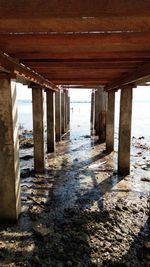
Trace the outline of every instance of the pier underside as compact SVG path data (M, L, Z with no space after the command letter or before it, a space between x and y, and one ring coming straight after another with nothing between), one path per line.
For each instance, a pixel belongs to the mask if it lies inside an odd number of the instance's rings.
M56 0L46 1L40 0L32 1L0 0L0 220L10 222L18 220L18 224L12 227L5 225L0 226L0 263L2 267L33 266L38 267L60 267L73 266L77 267L104 266L146 267L150 266L149 251L150 247L149 234L149 210L148 190L141 179L142 175L136 165L134 175L131 168L134 162L130 161L132 110L133 89L140 85L145 85L149 90L150 73L150 2L145 0L116 1L90 0L84 1ZM16 99L16 83L21 83L32 89L33 125L33 160L27 163L33 167L23 173L22 162L19 158L19 145L18 122ZM79 90L77 89L91 89L91 137L83 137L78 140L69 139L68 131L70 127L70 102L69 89ZM114 150L115 94L117 90L121 90L118 147L118 156ZM44 120L45 116L44 101L46 95L46 132ZM146 169L150 162L146 162ZM20 164L22 172L20 177Z

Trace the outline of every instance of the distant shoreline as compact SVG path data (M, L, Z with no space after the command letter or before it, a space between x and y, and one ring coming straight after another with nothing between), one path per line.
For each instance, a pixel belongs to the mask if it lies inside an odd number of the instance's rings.
M17 101L21 103L32 103L32 100L28 99L30 100L24 100L18 99ZM70 101L70 103L91 103L91 101Z
M29 100L18 99L17 102L20 103L32 103L32 100L29 99ZM137 101L133 99L133 103L150 103L150 101L148 100L140 100L142 101L139 100ZM91 101L70 101L70 103L91 103ZM119 103L118 99L117 101L116 99L116 103Z

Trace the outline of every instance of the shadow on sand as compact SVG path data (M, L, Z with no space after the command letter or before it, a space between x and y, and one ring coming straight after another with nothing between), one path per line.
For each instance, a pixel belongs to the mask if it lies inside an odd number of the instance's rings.
M127 194L132 191L125 189L115 189L113 188L125 178L113 173L112 167L109 163L108 156L100 145L94 144L96 150L94 155L87 156L82 160L72 153L84 151L84 143L78 149L74 149L67 153L67 158L61 158L54 167L47 168L45 175L33 175L33 172L27 174L22 180L22 213L17 225L4 224L0 226L0 267L7 267L23 266L30 267L65 267L69 266L78 267L137 267L146 267L150 266L150 261L149 250L144 247L144 243L149 236L150 232L150 220L146 214L148 214L148 208L141 206L136 206L136 200L129 204L126 197L119 197L117 192L122 192ZM89 146L85 150L86 154L93 148ZM143 198L140 195L139 199L143 202Z

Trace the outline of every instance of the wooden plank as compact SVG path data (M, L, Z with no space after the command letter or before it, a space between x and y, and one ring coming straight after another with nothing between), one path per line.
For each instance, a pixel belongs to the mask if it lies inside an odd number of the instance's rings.
M27 0L25 4L23 0L17 1L19 0L13 0L9 1L1 0L0 3L1 8L0 9L0 16L3 18L9 17L7 18L37 18L41 19L45 17L71 17L92 16L90 15L96 16L100 16L105 17L110 16L114 16L119 15L117 16L138 15L142 14L145 15L149 15L150 6L150 2L146 0L120 0L118 3L118 0L108 1L103 0L99 1L100 0L93 0L91 3L91 0L87 0L84 2L81 0L72 1L74 0L60 0L58 6L58 0L53 0L49 1L45 0L35 0L34 2Z
M57 17L49 18L44 18L40 19L40 17L36 19L32 18L32 13L30 18L13 18L15 19L7 18L0 18L0 33L28 33L32 32L36 33L55 32L59 33L72 32L115 32L119 31L126 32L130 31L132 32L136 32L140 31L145 32L150 32L150 15L145 16L142 12L140 15L134 16L129 16L124 17L120 16L96 17L84 19L84 18L55 18ZM25 13L23 10L21 14Z
M92 84L93 86L95 85L99 86L101 85L105 85L111 81L112 79L107 78L97 79L92 79L92 78L90 79L86 78L87 79L80 78L72 79L74 78L70 79L72 78L68 78L66 79L52 79L52 82L56 84L57 85L75 85L73 84L80 85L88 85Z
M53 33L45 34L47 33L36 34L32 33L28 34L0 34L0 47L3 48L3 46L8 47L25 47L23 46L34 47L36 44L36 49L38 49L41 45L41 47L54 46L58 46L70 45L68 46L76 45L80 46L87 45L94 45L92 46L99 45L114 45L114 44L118 46L122 45L126 45L128 44L132 46L133 45L138 44L138 45L142 44L143 45L150 42L150 37L149 32L121 32L117 33L113 32L111 33L75 33L51 34Z
M23 64L19 64L19 63L9 56L5 54L0 51L0 66L5 69L12 74L15 74L16 76L20 76L25 78L30 81L40 85L45 88L48 88L53 90L57 90L57 88L54 84L43 77L34 71L29 68L25 67Z
M67 77L71 75L77 76L82 76L82 75L87 77L87 72L88 70L88 75L90 78L90 75L95 76L103 76L109 75L107 76L118 75L123 74L130 70L131 69L112 69L114 68L108 69L74 69L71 68L66 70L66 69L59 70L55 69L51 69L45 68L47 69L41 69L40 68L39 73L44 76L50 75L52 77L56 76L57 77L63 76L65 75Z
M69 85L63 86L63 88L68 89L94 89L92 88L96 89L100 86L97 86L93 84L88 84L90 85Z
M104 52L104 57L92 58L48 58L38 58L24 59L22 62L22 63L33 64L33 66L39 65L37 64L44 66L44 64L71 64L69 63L76 64L99 64L118 63L118 64L131 62L132 63L138 63L144 61L149 61L150 57L150 51L145 51L147 52L138 52L130 53L122 52L118 54L117 52L115 53L109 52L108 55L105 53ZM103 55L102 53L101 56Z
M41 45L39 41L39 45L38 43L36 44L34 43L30 45L21 45L23 46L18 45L12 46L11 43L9 45L1 44L0 46L0 50L4 51L9 54L13 54L18 58L22 58L22 55L26 54L31 54L31 55L38 52L43 53L59 54L61 53L74 55L74 54L78 53L82 54L83 53L87 55L89 54L96 53L98 54L104 52L136 52L140 52L149 51L150 49L149 42L141 43L141 44L137 42L137 43L130 44L132 43L118 43L120 44L114 43L114 44L110 42L109 43L105 43L97 44L98 43L91 44L87 44L81 45L83 44L75 45L77 44L67 45L63 44L53 45L47 44L49 45Z
M65 70L65 71L70 70L70 67L72 70L87 69L92 69L96 70L105 69L132 69L137 66L137 64L141 63L143 61L134 62L130 62L115 62L114 63L110 62L99 62L95 63L91 62L86 63L80 62L75 62L77 63L71 62L64 63L58 62L57 63L49 62L51 63L45 62L38 63L34 62L27 63L28 66L38 72L47 70L51 71L54 70L58 71Z
M97 30L101 31L120 30L148 31L150 28L150 15L149 17L150 3L148 0L116 0L110 1L88 0L84 1L80 0L75 1L63 0L53 0L49 1L45 0L34 0L36 1L25 0L27 2L14 0L9 1L1 0L0 3L0 31L3 32L49 32L54 31L58 32L67 31L93 31Z
M82 51L82 53L77 51L74 53L67 52L67 51L62 53L62 52L57 53L38 51L29 52L13 53L10 55L13 57L18 58L21 60L19 61L24 61L37 60L37 59L42 60L46 59L57 60L63 59L72 60L92 60L109 59L113 60L122 59L141 59L150 59L150 48L146 51L121 51L109 52L111 51L103 52L89 52Z

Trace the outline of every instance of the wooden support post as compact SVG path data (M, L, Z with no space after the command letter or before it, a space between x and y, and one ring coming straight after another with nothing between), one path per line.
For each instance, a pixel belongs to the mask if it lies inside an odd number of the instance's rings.
M15 81L11 81L8 77L0 79L0 220L16 220L20 212L21 207L20 196L20 176L19 155L19 149L18 126L18 117L16 103L16 85Z
M131 128L132 108L132 91L133 85L131 84L123 87L121 91L120 109L120 113L119 132L119 138L118 157L118 173L122 175L128 175L130 172L130 154L131 134Z
M56 133L56 141L61 141L61 91L57 91L55 94L55 117Z
M47 95L47 151L48 153L53 152L55 152L55 92L53 91L48 90L46 93Z
M108 92L108 106L106 120L106 148L107 152L112 152L114 149L114 132L115 116L115 93L113 90L112 92Z
M65 94L64 90L62 91L61 92L61 133L64 134L65 132L65 118L66 120L65 115L65 103L66 105L65 98Z
M107 102L107 92L106 92L102 90L99 93L99 141L102 143L106 141L106 118Z
M40 173L44 172L45 166L45 151L44 132L44 109L43 105L44 99L44 93L42 89L38 87L32 89L32 93L33 111L33 128L34 146L34 166L35 172Z
M91 120L90 118L91 125L91 134L93 135L94 128L95 114L95 94L94 90L92 90L91 97Z

